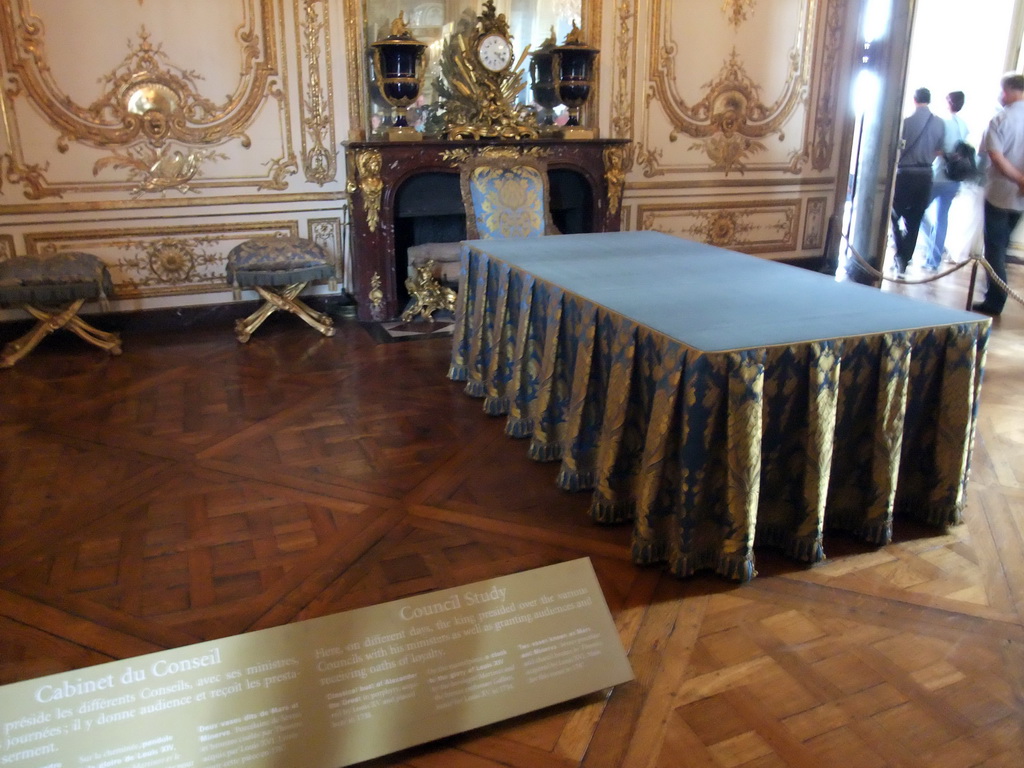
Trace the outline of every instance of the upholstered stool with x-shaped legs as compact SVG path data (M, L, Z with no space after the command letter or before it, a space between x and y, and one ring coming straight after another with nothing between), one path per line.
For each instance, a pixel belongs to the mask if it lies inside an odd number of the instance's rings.
M227 262L227 276L238 298L241 288L255 289L265 301L263 305L245 319L237 320L235 324L236 337L244 344L260 325L277 310L291 312L327 337L335 334L332 317L316 311L297 298L310 281L325 279L335 280L335 270L328 256L319 245L310 240L301 238L266 237L248 240L236 246L229 252Z
M77 315L84 302L98 300L104 306L112 288L111 277L105 265L94 254L67 252L42 256L19 256L0 262L0 306L22 308L39 321L28 333L6 345L0 355L0 367L12 367L52 332L64 327L88 342L115 355L122 353L119 335L98 330Z

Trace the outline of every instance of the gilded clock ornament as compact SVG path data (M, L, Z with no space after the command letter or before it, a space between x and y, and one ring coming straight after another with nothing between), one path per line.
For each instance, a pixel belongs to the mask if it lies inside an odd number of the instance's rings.
M436 84L447 139L505 138L510 139L536 138L538 134L535 114L527 105L515 103L525 84L523 65L528 51L528 46L516 61L506 14L497 14L493 0L485 0L481 14L474 19L463 19L449 39L442 55L441 75Z
M484 67L491 72L499 72L504 70L512 64L513 52L510 41L503 35L496 33L492 33L481 39L477 47L478 56Z

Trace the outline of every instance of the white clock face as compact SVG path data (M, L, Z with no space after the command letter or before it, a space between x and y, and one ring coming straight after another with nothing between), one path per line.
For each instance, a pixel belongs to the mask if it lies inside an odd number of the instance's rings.
M495 72L503 70L512 62L512 49L509 41L503 36L496 34L492 34L483 38L478 45L478 52L479 58L484 67L490 71Z

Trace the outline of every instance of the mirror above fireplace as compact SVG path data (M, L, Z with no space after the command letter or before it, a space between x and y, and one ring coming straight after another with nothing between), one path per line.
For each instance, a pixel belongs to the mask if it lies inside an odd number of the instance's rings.
M412 36L428 45L428 64L420 99L408 109L409 123L428 136L440 136L444 130L443 122L437 117L439 94L436 84L441 71L442 50L461 24L476 18L483 8L485 0L437 0L430 2L415 0L344 0L348 32L348 70L350 74L350 139L355 140L374 140L383 137L393 118L393 109L382 99L375 83L371 61L367 53L370 44L387 35L394 19L401 14ZM496 13L504 15L510 33L514 66L526 50L537 50L554 33L558 41L564 40L576 21L588 40L600 40L600 9L596 0L493 0ZM518 98L523 105L531 105L534 96L528 80Z

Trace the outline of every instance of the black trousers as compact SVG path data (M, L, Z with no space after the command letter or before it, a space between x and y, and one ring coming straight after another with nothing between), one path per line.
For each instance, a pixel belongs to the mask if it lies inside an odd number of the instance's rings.
M911 260L916 246L921 223L930 200L932 180L932 171L930 166L897 168L891 216L893 235L899 267L904 267Z
M984 235L985 257L998 277L1005 283L1007 279L1006 257L1012 234L1022 216L1022 212L998 208L986 201L984 205ZM1005 290L990 280L983 304L995 313L1001 313L1008 298Z

